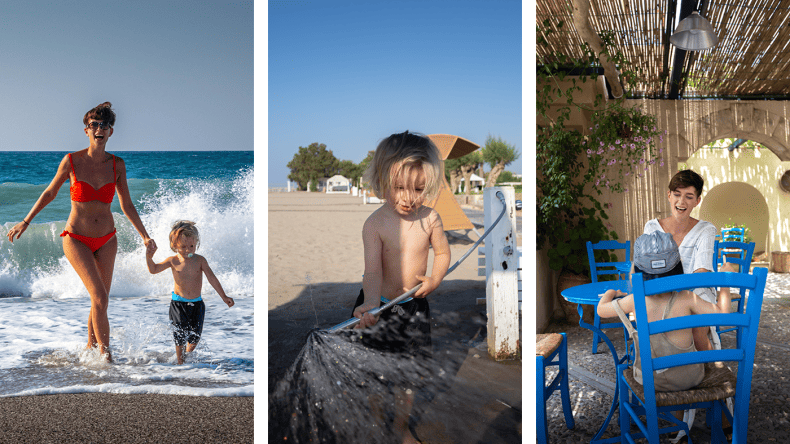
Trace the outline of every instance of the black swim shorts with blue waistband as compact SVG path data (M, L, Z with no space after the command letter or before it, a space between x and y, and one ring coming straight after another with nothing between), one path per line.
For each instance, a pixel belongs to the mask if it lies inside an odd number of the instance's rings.
M205 303L201 300L190 302L171 300L170 304L169 315L171 323L173 327L173 336L176 346L182 346L188 342L194 344L198 343L202 334L205 312Z
M370 346L384 351L395 352L404 352L415 354L419 351L425 353L432 354L432 349L430 317L430 309L427 298L414 298L407 302L395 305L389 309L382 312L376 325L384 325L375 331L366 341ZM364 303L364 293L362 289L352 309L352 316L355 309ZM382 300L380 306L386 304Z

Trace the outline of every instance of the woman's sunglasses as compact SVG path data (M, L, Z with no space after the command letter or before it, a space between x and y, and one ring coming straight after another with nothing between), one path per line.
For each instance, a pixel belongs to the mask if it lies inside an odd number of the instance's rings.
M95 130L96 128L106 129L111 128L111 125L107 122L102 121L100 122L93 121L88 124L88 128L89 127Z

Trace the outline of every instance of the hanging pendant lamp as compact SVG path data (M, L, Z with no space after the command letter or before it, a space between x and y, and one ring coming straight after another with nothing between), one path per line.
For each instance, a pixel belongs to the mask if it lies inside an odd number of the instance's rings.
M709 21L703 17L696 11L695 11L679 23L674 33L670 38L670 42L678 48L684 50L695 51L706 50L716 45L718 40Z

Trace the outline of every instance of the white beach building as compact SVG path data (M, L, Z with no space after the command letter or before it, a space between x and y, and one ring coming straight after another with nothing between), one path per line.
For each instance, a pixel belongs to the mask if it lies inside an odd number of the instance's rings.
M476 174L472 174L470 178L470 182L473 190L477 191L481 191L484 186L484 179ZM460 193L464 191L464 187L465 179L462 178L461 182L459 183L458 192Z
M325 192L329 194L334 193L350 194L352 186L351 180L341 175L336 175L326 180Z

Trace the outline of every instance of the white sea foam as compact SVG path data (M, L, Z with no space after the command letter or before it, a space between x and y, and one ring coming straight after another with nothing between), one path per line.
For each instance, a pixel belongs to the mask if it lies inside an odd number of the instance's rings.
M159 263L171 254L168 237L171 225L178 219L195 221L202 237L198 252L207 259L227 295L235 299L237 305L228 309L204 277L202 296L207 308L203 336L197 348L184 365L175 365L175 350L169 325L168 310L173 281L169 271L154 275L148 273L145 263L145 249L139 236L123 214L114 214L119 246L108 308L114 364L109 365L85 350L90 303L88 293L74 270L63 255L60 236L66 221L35 223L13 244L0 238L0 396L8 395L93 392L178 394L208 396L252 396L254 371L253 322L254 269L253 170L242 170L234 180L205 179L161 180L155 194L142 197L138 210L149 234L160 247L153 258Z

